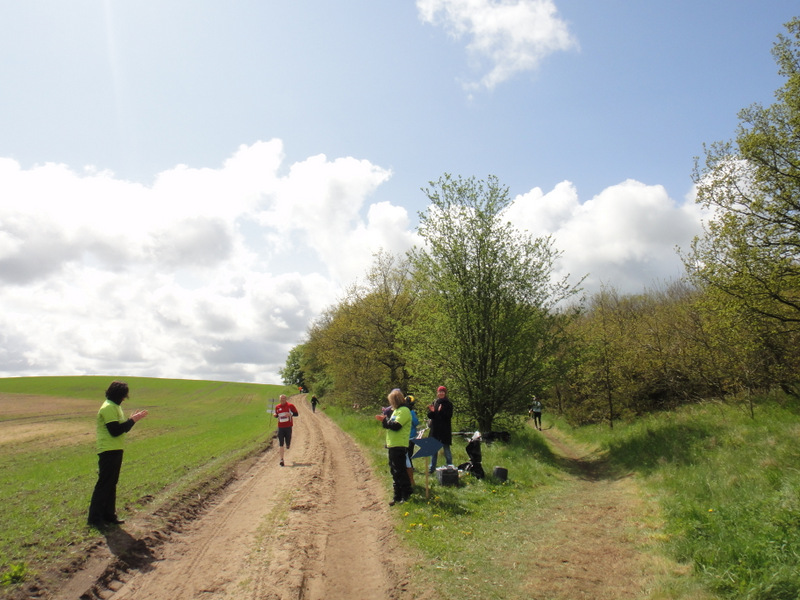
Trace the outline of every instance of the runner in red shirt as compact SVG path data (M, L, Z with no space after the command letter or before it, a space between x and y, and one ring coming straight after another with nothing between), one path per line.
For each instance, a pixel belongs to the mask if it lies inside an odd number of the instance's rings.
M289 403L285 395L280 395L280 402L275 408L274 415L278 422L278 428L277 435L279 444L280 460L280 465L284 467L284 442L286 450L289 450L291 443L292 435L293 417L298 417L298 412L296 408L293 404Z

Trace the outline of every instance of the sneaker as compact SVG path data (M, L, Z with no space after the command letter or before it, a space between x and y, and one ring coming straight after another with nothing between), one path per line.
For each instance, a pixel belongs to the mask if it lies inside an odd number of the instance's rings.
M389 506L393 506L397 504L401 504L405 502L405 500L404 499L401 499L397 500L393 500L389 502Z
M282 466L283 468L284 464L284 460L281 459L280 462L280 466Z

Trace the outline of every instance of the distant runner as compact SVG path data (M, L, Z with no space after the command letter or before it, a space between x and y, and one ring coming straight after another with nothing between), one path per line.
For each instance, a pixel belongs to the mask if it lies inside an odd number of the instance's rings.
M529 413L534 419L534 427L540 431L542 430L541 421L542 409L542 405L540 401L533 395L533 401Z

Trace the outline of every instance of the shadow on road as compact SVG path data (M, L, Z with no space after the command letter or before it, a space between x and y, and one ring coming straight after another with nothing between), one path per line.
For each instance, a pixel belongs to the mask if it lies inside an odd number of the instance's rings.
M152 564L157 560L144 540L136 538L121 528L115 528L105 532L106 542L111 553L121 561L130 566L144 571L152 569Z

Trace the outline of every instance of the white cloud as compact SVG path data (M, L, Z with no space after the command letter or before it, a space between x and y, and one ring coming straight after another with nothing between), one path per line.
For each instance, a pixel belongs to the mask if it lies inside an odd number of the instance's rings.
M537 188L527 194L518 196L509 210L508 217L519 227L537 236L552 235L555 247L564 253L559 265L559 275L569 274L576 279L587 276L583 286L587 293L597 292L603 284L612 286L624 293L640 293L645 287L680 277L684 271L675 247L687 248L692 238L701 232L701 213L693 203L675 203L661 185L646 185L631 179L608 188L583 204L579 201L577 192L570 182L561 182L547 195Z
M321 155L290 166L283 175L283 145L278 139L242 147L218 169L195 169L180 165L159 175L152 188L118 179L110 172L75 172L65 165L47 164L24 170L13 160L0 159L0 306L0 326L6 346L0 357L0 374L122 373L171 377L195 377L276 382L288 350L300 341L310 320L336 299L342 288L367 268L377 247L402 252L410 245L406 210L383 202L367 207L368 198L391 173L364 160L342 158L330 161Z
M63 165L41 165L25 170L12 160L0 159L0 307L0 375L107 374L275 382L289 350L302 340L309 324L356 279L364 277L378 249L400 254L419 241L406 209L374 197L391 172L362 159L314 156L285 168L282 142L274 140L242 147L217 169L194 169L182 165L160 174L151 188L122 180L107 172L76 172ZM694 205L673 203L663 188L627 180L582 203L574 186L565 181L546 194L537 187L515 199L507 214L513 222L537 235L553 235L556 247L565 252L559 268L578 277L588 272L587 291L595 291L602 282L626 292L639 292L645 285L679 275L681 265L673 249L700 231L700 214Z
M577 42L568 29L567 24L559 17L553 0L416 0L420 19L424 22L442 26L456 39L468 37L467 50L479 66L488 63L488 71L477 84L469 84L468 88L483 87L490 89L519 73L536 69L543 58L554 52L568 50L577 46Z

